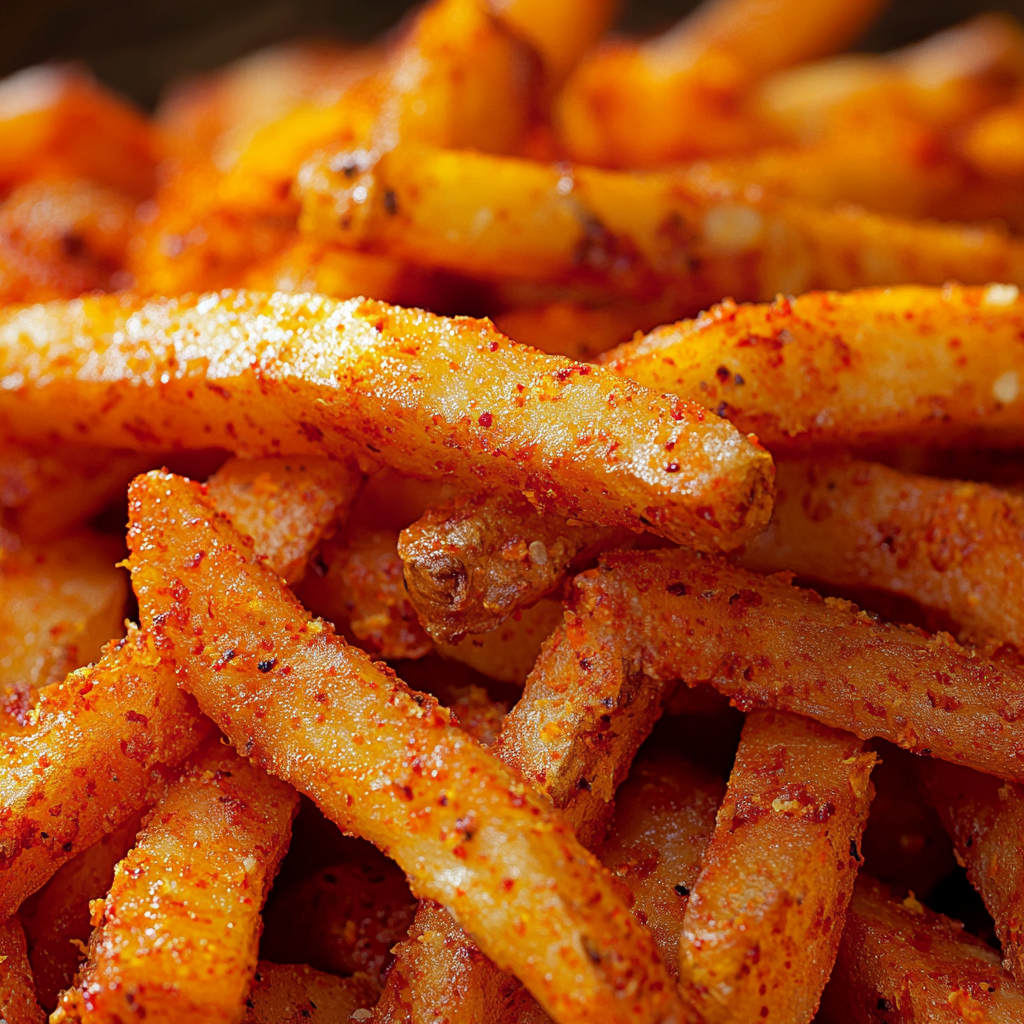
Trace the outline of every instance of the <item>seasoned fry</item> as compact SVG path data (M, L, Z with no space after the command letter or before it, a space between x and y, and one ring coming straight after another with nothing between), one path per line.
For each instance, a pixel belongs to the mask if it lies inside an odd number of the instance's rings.
M20 919L16 915L0 922L0 1018L8 1024L44 1024L46 1015L37 1003L32 973L26 952L26 942Z
M643 339L611 352L605 362L611 369L656 388L690 398L730 419L742 430L754 432L774 454L811 448L886 442L1021 444L1024 401L1024 352L1019 343L1024 307L1017 288L994 284L985 288L941 288L905 287L840 294L819 292L753 307L723 302L697 320L660 328Z
M824 1024L875 1024L882 1019L895 1019L908 1024L960 1024L971 1020L1003 1024L1019 1021L1024 1013L1024 992L1000 966L998 954L979 940L964 932L960 923L927 910L911 894L907 899L891 898L885 887L863 875L856 885L832 978L823 996L818 1020Z
M143 622L173 655L186 684L238 748L312 796L338 826L355 831L384 848L410 876L419 895L441 899L498 965L514 971L558 1021L661 1021L672 1014L674 997L652 944L563 821L491 755L449 722L448 714L426 695L414 694L307 614L265 567L248 560L229 524L217 519L197 486L165 474L150 474L135 480L130 493L130 542L133 576ZM202 621L203 644L196 647L192 630ZM496 937L516 935L508 945Z
M298 806L298 796L289 786L267 775L212 739L172 784L145 821L134 848L116 868L113 883L102 910L97 910L88 958L74 988L63 993L54 1024L69 1022L148 1021L175 1024L182 1021L241 1022L246 998L256 968L261 909L288 844L291 823Z
M833 965L861 857L859 850L873 793L869 778L875 758L855 737L796 715L761 710L748 715L725 799L718 813L715 831L687 907L679 948L681 981L708 1022L761 1020L805 1024L812 1019Z
M652 530L677 541L728 548L761 530L769 515L772 468L768 454L702 409L645 390L600 370L514 345L485 321L449 320L368 301L341 303L315 297L238 293L145 304L110 296L0 313L0 373L9 383L0 397L0 416L23 432L152 450L168 435L195 447L217 444L247 455L325 453L347 458L353 447L406 473L437 477L450 472L526 490L540 508L558 508L587 521Z
M256 973L256 982L246 1002L246 1013L240 1024L345 1024L352 1020L368 1020L376 997L376 989L363 975L341 978L315 970L305 965L279 965L260 960ZM366 1016L356 1015L361 1009Z
M1002 783L993 777L944 763L928 761L921 764L919 770L924 787L955 845L958 860L967 867L968 877L980 894L993 918L996 932L1002 946L1005 967L1019 979L1024 977L1024 866L1021 859L1020 844L1024 829L1024 791L1018 784Z
M423 516L400 533L398 546L410 598L428 632L440 642L456 643L466 634L486 633L502 624L517 609L526 608L556 589L573 567L584 563L602 549L630 544L634 538L628 531L612 528L598 528L540 513L527 499L516 493L497 494L484 491L461 495L429 508Z
M901 594L944 614L961 628L961 636L968 642L1006 641L1024 649L1024 498L984 485L905 474L878 464L858 461L822 460L778 464L776 504L769 529L746 545L738 561L759 572L790 570L802 577L844 587L870 586Z

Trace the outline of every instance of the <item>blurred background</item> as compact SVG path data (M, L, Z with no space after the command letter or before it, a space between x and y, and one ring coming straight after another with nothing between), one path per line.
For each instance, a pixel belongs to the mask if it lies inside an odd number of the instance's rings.
M414 0L1 0L0 5L0 76L51 58L83 60L102 81L151 109L165 84L179 75L210 70L261 46L300 37L327 35L354 41L368 40L396 24L407 10L415 5ZM895 0L854 49L880 51L903 45L987 10L1006 10L1024 21L1024 0ZM653 32L666 26L697 5L696 0L625 0L619 25L622 32Z

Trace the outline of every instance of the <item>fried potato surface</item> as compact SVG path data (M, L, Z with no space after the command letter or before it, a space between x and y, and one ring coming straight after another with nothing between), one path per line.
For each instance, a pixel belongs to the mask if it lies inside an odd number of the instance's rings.
M26 939L19 919L16 915L0 922L0 1016L9 1024L44 1024L46 1016L36 1000L33 976L26 952Z
M996 445L1020 444L1024 416L1024 351L1018 338L1024 322L1024 305L1015 286L993 285L984 288L910 287L857 291L848 294L816 293L757 306L723 302L696 320L657 329L643 339L608 353L606 366L653 387L698 401L733 421L741 430L754 432L773 453L887 441L962 444L980 441Z
M941 611L961 628L961 637L971 642L1006 641L1024 649L1024 499L990 486L902 473L879 464L860 461L822 460L778 463L776 508L769 528L746 546L738 561L759 572L790 570L805 579L817 579L839 587L871 586L904 595L929 608Z
M1017 784L1000 782L990 776L940 762L930 761L920 763L919 770L924 787L954 843L958 860L967 867L968 877L982 897L993 918L996 933L1002 946L1004 966L1019 979L1024 978L1024 865L1021 860L1020 843L1024 830L1024 790Z
M749 713L714 832L687 907L678 951L681 981L708 1022L760 1020L804 1024L812 1019L835 960L846 912L861 859L859 849L873 793L869 778L875 758L855 737L800 716L770 711Z
M130 543L134 581L143 621L179 666L184 682L238 748L311 796L340 827L357 832L387 851L409 875L418 894L441 899L498 965L515 972L557 1021L658 1021L672 1015L674 996L650 939L636 923L599 868L546 803L449 720L448 714L426 695L415 694L303 610L274 576L247 556L231 526L216 518L198 486L163 473L136 478L130 493ZM197 646L195 630L201 623L203 641Z
M926 909L912 895L905 899L890 896L886 888L863 874L854 889L835 969L824 994L818 1020L825 1024L876 1024L882 1014L909 1024L957 1024L972 1020L994 1024L1009 1024L1020 1020L1024 1009L1024 992L1000 966L998 953L961 929L960 923Z
M770 513L772 466L768 454L700 407L653 393L601 370L514 345L485 321L443 318L368 301L337 302L319 297L232 293L146 304L111 296L0 313L0 372L8 383L0 399L0 416L24 432L153 450L168 436L183 446L206 447L217 444L246 455L327 453L345 457L354 449L409 474L438 477L450 472L521 489L540 507L560 508L589 522L650 529L681 542L729 548L762 529Z
M260 960L256 974L256 983L246 1000L246 1012L241 1024L340 1024L355 1020L369 1020L376 995L373 985L360 975L343 978L315 970L307 965L280 965Z
M172 782L144 822L134 848L118 866L102 910L97 910L88 956L74 987L63 993L54 1022L205 1022L241 1022L257 961L261 909L288 844L292 820L298 808L298 795L286 784L271 777L213 738Z
M985 173L999 179L1008 179L1017 183L1024 175L1024 94L1014 102L987 112L974 124L963 143L964 152L973 165Z

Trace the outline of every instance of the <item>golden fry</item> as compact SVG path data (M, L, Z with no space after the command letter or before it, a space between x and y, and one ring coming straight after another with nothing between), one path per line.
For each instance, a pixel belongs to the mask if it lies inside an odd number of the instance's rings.
M324 453L347 457L353 449L406 473L437 477L448 473L523 489L540 508L560 508L587 521L652 530L681 542L729 548L759 531L769 518L772 469L769 455L701 408L650 392L607 372L516 346L483 321L443 318L368 301L341 303L317 297L236 293L147 304L110 296L0 313L0 374L9 384L0 396L0 416L24 433L151 449L170 436L183 446L206 447L215 444L249 455Z
M0 1018L8 1024L45 1024L46 1015L37 1002L32 971L27 957L25 936L19 919L16 915L0 922Z
M796 715L767 711L748 714L724 802L718 812L717 824L687 908L679 948L681 981L708 1022L756 1021L809 1024L833 966L861 858L859 850L873 793L869 778L875 759L855 737Z
M1018 185L1024 174L1024 94L1014 102L987 112L977 121L964 140L963 147L967 159L979 170L997 179L1008 179Z
M197 486L167 474L149 474L134 481L130 494L130 541L133 577L143 622L173 656L186 684L240 750L308 793L338 826L359 833L387 851L409 875L418 894L442 900L496 964L517 974L557 1021L659 1021L671 1014L674 997L649 937L637 925L604 876L561 819L490 754L449 721L448 714L426 695L413 693L303 610L268 569L247 559L234 530L215 514ZM203 643L197 647L192 630L202 621Z
M605 362L611 369L649 385L697 401L733 421L740 430L754 432L773 453L891 441L899 442L1020 444L1024 438L1024 354L1018 338L1024 322L1024 305L1015 286L991 285L985 288L943 288L905 287L840 294L816 293L749 307L725 301L696 320L660 328L643 339L609 353Z
M317 971L305 965L279 965L261 960L257 967L255 984L246 1002L246 1013L240 1024L340 1024L353 1020L368 1019L376 997L376 988L361 975L343 978ZM365 1011L366 1017L354 1016L359 1009Z

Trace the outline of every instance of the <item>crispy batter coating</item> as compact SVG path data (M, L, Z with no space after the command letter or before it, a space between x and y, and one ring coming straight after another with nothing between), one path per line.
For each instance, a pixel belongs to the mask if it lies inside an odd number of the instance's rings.
M341 978L321 972L303 964L283 965L260 961L257 968L255 984L246 1001L246 1014L241 1024L345 1024L353 1020L368 1020L376 997L376 989L363 975ZM355 1016L361 1010L365 1015Z
M1003 783L987 775L937 761L920 763L919 771L925 790L954 843L958 860L966 866L969 879L981 895L994 921L996 933L1002 946L1005 967L1019 980L1024 978L1024 864L1021 857L1020 844L1024 829L1024 787L1011 783Z
M882 1020L913 1024L1017 1024L1024 1014L1024 990L1001 968L998 953L963 930L960 923L926 909L912 895L901 901L902 891L892 897L888 888L863 874L854 890L835 967L817 1019L822 1024L877 1024Z
M466 634L485 633L497 627L518 609L526 608L556 589L572 569L605 548L627 545L633 538L626 530L589 526L540 512L520 494L479 492L460 495L428 508L424 515L401 532L398 550L402 559L409 596L428 632L440 642L455 643Z
M855 737L800 716L762 710L747 717L725 799L718 812L716 828L687 908L679 944L680 978L708 1022L751 1021L804 1024L812 1019L833 965L861 857L859 850L873 792L869 778L875 759Z
M46 1015L37 1002L32 972L26 952L26 939L19 919L16 914L0 923L0 1018L10 1024L44 1024Z
M900 442L1021 444L1024 434L1024 348L1020 344L1024 305L1016 287L993 285L983 288L913 286L841 293L814 293L756 306L723 302L697 319L662 328L607 355L609 368L653 387L701 402L757 436L774 453L892 441Z
M211 739L166 791L146 819L133 849L116 867L112 886L101 909L95 909L89 956L73 988L65 992L53 1018L55 1024L146 1021L174 1024L184 1021L236 1024L244 1017L246 999L256 967L262 907L289 841L291 822L298 808L298 796L292 788L248 763L216 739Z
M354 445L365 457L423 477L451 473L521 489L540 507L562 509L587 521L652 530L676 540L727 549L762 529L770 513L772 465L767 453L698 406L661 396L604 371L516 346L485 321L443 318L369 301L336 302L318 297L229 293L147 303L116 297L98 297L0 314L0 415L24 433L151 449L164 445L168 436L183 447L222 446L246 455L323 453L347 456Z
M557 1021L660 1021L672 1013L674 994L649 938L635 922L598 866L551 807L455 725L430 696L414 693L305 612L271 573L252 559L229 524L215 517L199 486L163 473L136 478L129 496L133 579L144 624L154 631L165 658L176 661L183 681L240 750L312 796L334 822L375 842L400 864L422 896L441 899L498 965L515 972Z

